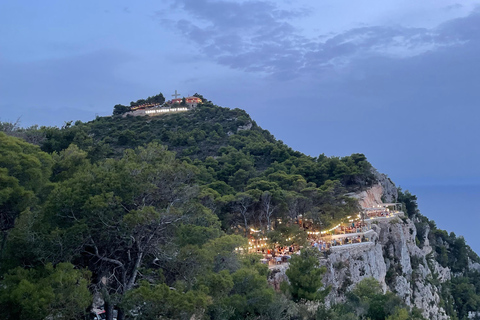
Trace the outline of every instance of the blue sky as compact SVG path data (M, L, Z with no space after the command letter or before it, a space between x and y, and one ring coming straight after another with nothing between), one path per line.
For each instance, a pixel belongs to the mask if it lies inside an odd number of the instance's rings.
M480 185L479 147L480 121L480 1L428 0L421 1L405 0L378 1L328 0L321 1L211 0L119 1L14 1L2 0L0 7L0 121L14 121L20 116L23 125L60 125L69 120L89 121L97 115L110 115L115 103L123 104L162 92L168 97L176 90L185 95L200 93L218 105L247 110L260 125L294 148L310 155L324 154L342 156L357 152L365 153L372 164L408 190L419 186Z

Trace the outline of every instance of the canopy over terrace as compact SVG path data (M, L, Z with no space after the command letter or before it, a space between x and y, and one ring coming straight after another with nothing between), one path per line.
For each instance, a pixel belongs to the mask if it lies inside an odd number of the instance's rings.
M369 219L388 218L393 216L402 212L402 208L403 204L401 203L382 203L372 207L363 208L361 215L362 216L362 220L365 221L365 219Z
M391 207L396 211L401 211L402 207L402 203L381 203L376 206L367 208L363 208L364 211L374 211L384 209Z

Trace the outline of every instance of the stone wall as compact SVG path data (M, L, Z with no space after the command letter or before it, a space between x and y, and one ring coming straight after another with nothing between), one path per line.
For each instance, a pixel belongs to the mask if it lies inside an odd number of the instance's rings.
M136 116L152 116L159 115L167 113L171 113L184 112L188 111L191 109L184 107L180 107L176 108L168 108L148 109L144 109L127 112L122 115L122 117L126 117L127 115Z

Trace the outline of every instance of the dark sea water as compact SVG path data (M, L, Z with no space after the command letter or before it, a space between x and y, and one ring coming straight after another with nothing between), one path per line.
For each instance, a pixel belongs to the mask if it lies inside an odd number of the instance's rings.
M411 193L417 195L419 209L423 215L436 222L438 228L453 232L458 236L464 236L465 240L476 253L480 255L480 185L464 185L460 186L456 185L452 186L415 186L407 188Z

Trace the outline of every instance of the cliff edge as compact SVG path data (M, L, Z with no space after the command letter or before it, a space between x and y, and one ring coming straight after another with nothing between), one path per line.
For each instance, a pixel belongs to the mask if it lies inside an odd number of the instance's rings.
M423 310L423 316L435 320L449 319L445 311L440 305L440 288L434 284L434 278L440 283L450 279L450 270L441 266L429 255L432 247L424 246L421 250L416 244L415 239L417 235L416 228L413 222L407 218L392 218L394 219L373 222L372 227L371 243L366 243L342 246L330 251L329 255L320 262L328 269L323 279L325 286L330 286L331 290L326 302L330 304L344 302L345 294L364 278L372 277L379 281L384 291L389 290L395 293L404 300L407 305L417 307Z

